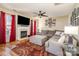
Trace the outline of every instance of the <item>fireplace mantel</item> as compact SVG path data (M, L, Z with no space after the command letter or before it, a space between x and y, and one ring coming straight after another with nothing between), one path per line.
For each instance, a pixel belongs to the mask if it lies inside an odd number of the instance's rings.
M22 38L21 37L21 31L27 31L27 36L28 34L28 27L18 27L17 30L17 40L19 40L24 39ZM23 38L27 38L28 37L26 37Z

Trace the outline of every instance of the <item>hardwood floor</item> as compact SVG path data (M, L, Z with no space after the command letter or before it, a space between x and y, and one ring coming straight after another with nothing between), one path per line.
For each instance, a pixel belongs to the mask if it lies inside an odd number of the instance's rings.
M19 55L18 56L26 56L19 52L18 53L15 53L15 52L18 49L18 51L21 51L21 50L27 50L27 48L29 46L29 49L28 50L32 51L31 54L26 54L27 56L40 56L40 55L43 56L45 54L45 55L47 55L46 53L44 53L43 47L40 47L40 46L33 44L29 42L27 40L15 41L15 42L7 43L7 44L2 44L0 45L0 56L15 56L15 55L13 55L13 54ZM13 47L15 47L15 46L19 46L13 49ZM14 50L14 52L12 50ZM20 50L20 49L22 49ZM33 53L35 53L33 54ZM26 45L26 46L25 46ZM24 48L23 48L24 47ZM26 48L26 49L25 48ZM30 52L29 53L30 53ZM12 54L13 53L13 54ZM18 53L19 53L19 54ZM41 54L40 53L41 53ZM43 54L44 53L44 54ZM20 55L21 54L21 55Z
M0 56L52 56L50 55L54 56L56 56L45 51L45 47L43 46L36 45L32 43L27 40L20 40L22 41L17 41L5 44L1 44L0 47Z
M8 47L13 47L11 46L16 45L16 42L12 42L10 43L4 44L0 44L0 56L11 56L10 51L11 53L11 49Z

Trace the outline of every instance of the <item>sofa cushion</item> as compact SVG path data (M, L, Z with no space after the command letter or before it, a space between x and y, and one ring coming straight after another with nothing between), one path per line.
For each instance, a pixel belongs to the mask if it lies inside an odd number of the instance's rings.
M60 31L56 31L55 35L60 35L62 33Z
M63 44L65 41L65 34L63 37L62 35L58 41L58 43Z

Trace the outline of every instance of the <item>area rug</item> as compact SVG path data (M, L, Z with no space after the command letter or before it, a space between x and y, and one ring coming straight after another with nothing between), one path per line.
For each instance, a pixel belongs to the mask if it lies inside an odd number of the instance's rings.
M11 54L13 55L22 56L47 56L49 54L44 50L44 46L42 46L36 45L28 41L22 41L18 43L15 47L10 50L12 50Z

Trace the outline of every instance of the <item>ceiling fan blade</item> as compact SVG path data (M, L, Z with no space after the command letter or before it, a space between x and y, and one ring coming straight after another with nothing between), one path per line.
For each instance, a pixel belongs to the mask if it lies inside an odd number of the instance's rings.
M41 13L44 14L46 14L46 12Z
M33 12L35 14L39 16L49 17L47 15L43 15L47 13L45 12L39 11L39 13Z
M38 16L43 16L40 14L38 14Z
M41 16L48 17L47 15L43 15Z

